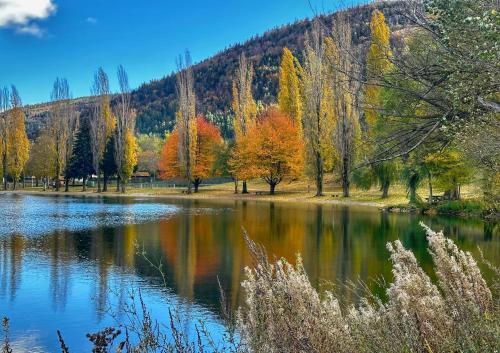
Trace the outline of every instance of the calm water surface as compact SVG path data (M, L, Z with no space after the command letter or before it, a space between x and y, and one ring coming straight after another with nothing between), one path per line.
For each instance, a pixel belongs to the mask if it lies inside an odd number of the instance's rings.
M167 319L169 307L179 308L183 327L189 334L199 319L205 320L217 339L224 329L219 313L218 276L234 309L241 301L240 282L244 279L242 269L252 262L241 235L241 226L245 227L253 239L265 245L269 253L293 261L296 253L301 252L306 269L313 284L318 287L327 282L337 284L337 291L349 296L353 294L339 285L350 280L361 279L369 283L381 276L391 280L391 270L385 243L398 238L415 253L422 266L430 273L431 260L426 251L425 234L417 224L422 220L436 229L442 229L462 248L476 253L478 244L487 258L500 264L500 235L497 228L479 220L380 213L376 208L245 202L231 202L118 198L53 197L6 194L0 197L0 315L11 318L11 332L16 352L53 352L58 350L56 330L61 330L72 352L86 352L90 350L85 335L116 323L109 313L110 309L120 320L125 318L124 306L131 290L140 288L145 301L158 319ZM165 288L161 276L137 252L136 245L145 250L152 262L163 264L167 284ZM374 283L373 290L383 293Z

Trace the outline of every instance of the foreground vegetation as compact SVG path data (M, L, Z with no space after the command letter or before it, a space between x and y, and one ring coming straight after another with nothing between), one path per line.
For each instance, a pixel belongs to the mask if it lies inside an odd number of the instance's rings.
M127 304L128 321L115 328L111 327L87 336L94 347L93 352L271 352L426 352L494 352L500 350L500 312L499 289L500 271L487 263L494 275L494 282L490 288L483 278L475 259L469 253L459 250L455 244L441 233L436 233L423 225L427 233L428 248L434 264L432 275L427 273L418 264L412 252L405 249L399 241L388 243L387 247L393 267L393 282L386 288L386 298L376 297L366 289L366 296L353 303L336 296L334 291L319 291L311 285L299 255L295 266L282 259L270 263L264 249L244 235L255 260L255 266L246 270L246 279L242 284L246 300L233 317L224 304L221 311L227 322L227 331L221 341L215 341L203 323L197 324L196 331L199 338L187 337L182 329L178 313L171 312L165 323L155 321L142 301L140 293L131 293L132 301ZM13 352L8 338L8 321L4 320L5 334L1 352ZM58 335L63 353L74 351L64 342L64 327ZM430 280L435 274L436 280Z

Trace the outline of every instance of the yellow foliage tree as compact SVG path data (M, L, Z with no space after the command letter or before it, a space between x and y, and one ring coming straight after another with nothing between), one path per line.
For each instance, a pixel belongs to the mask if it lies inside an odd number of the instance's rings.
M134 168L137 163L137 144L136 139L133 133L128 129L125 134L125 142L124 155L121 173L121 177L123 178L122 183L126 184L132 175Z
M307 34L305 42L303 72L302 70L301 90L303 98L303 133L306 144L306 154L308 162L308 173L314 178L316 186L316 196L323 196L323 180L324 172L332 155L332 132L334 121L332 79L332 68L330 56L334 54L331 50L320 23L315 21L311 32Z
M232 90L233 96L232 107L235 115L234 126L236 136L236 140L247 132L255 122L257 111L257 105L253 97L252 90L253 75L254 73L252 64L247 61L246 56L242 54L239 59L239 66L236 72L236 76L234 81Z
M367 55L366 62L368 81L365 92L365 116L370 132L374 127L378 118L377 109L381 103L381 87L376 85L375 81L386 73L389 69L391 65L390 60L392 53L390 49L390 30L385 20L384 14L380 10L375 10L372 15L370 24L371 38L370 46Z
M191 63L190 55L187 51L183 62L178 62L179 70L177 74L177 88L179 107L176 118L176 128L179 134L178 149L179 160L181 164L182 171L188 183L187 191L190 195L192 191L193 170L196 163L197 137L196 112L196 98L194 90L194 78Z
M279 82L278 103L280 110L290 116L295 121L296 125L301 130L302 120L302 99L300 89L299 74L301 70L301 66L288 48L284 48L281 62L280 71Z
M233 82L233 97L232 106L234 113L234 125L236 146L232 156L232 171L234 176L239 180L243 180L243 193L247 193L247 185L246 181L250 176L247 170L248 164L245 160L245 140L247 132L252 129L256 122L257 110L257 105L253 97L252 91L253 71L253 66L247 61L246 56L242 54L239 59L239 66L236 72L236 76Z
M25 125L25 116L21 107L16 106L10 111L11 116L8 134L8 144L9 148L8 151L9 155L8 162L8 169L10 174L14 181L13 188L16 189L16 184L20 177L25 165L29 158L29 141L26 134Z

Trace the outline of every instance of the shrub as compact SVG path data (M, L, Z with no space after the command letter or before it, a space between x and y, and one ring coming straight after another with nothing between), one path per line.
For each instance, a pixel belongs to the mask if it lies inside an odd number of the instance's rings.
M246 298L245 304L238 312L238 323L243 341L251 352L454 352L494 352L500 350L500 314L498 297L494 298L471 254L459 250L452 241L424 226L426 230L430 253L433 259L437 283L433 283L429 277L422 269L411 251L405 249L399 240L387 245L393 265L393 282L387 290L387 302L369 295L358 304L341 305L332 292L317 293L309 281L299 256L296 265L291 265L283 258L272 264L263 259L262 250L250 241L250 249L259 249L258 263L254 269L246 268L247 279L243 282Z

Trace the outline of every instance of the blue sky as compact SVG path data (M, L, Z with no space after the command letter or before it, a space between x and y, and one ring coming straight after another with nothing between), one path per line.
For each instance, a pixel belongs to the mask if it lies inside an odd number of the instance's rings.
M135 87L152 79L161 78L175 69L175 57L187 48L195 61L200 61L238 42L242 42L271 28L314 15L307 0L194 0L188 1L151 0L2 0L0 6L0 85L16 84L25 104L48 101L52 84L57 76L67 78L74 97L88 95L94 71L101 65L110 76L112 89L116 89L115 74L117 65L122 64L128 72L131 86ZM311 0L312 6L322 11L330 11L347 3L336 0Z

